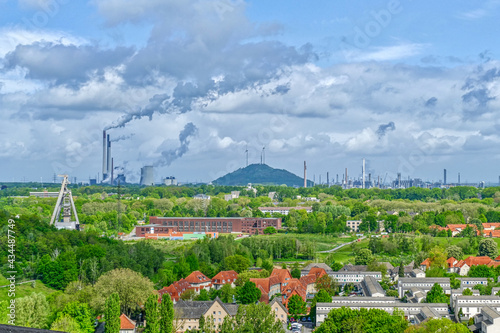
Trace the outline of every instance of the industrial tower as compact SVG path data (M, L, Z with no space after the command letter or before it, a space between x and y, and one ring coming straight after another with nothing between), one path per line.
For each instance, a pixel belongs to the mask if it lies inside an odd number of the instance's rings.
M67 186L69 183L68 179L68 175L58 175L59 177L63 177L61 188L58 197L51 219L50 224L53 225L54 223L57 229L62 229L79 230L79 221L77 213L71 192ZM72 215L74 215L74 221L72 221Z

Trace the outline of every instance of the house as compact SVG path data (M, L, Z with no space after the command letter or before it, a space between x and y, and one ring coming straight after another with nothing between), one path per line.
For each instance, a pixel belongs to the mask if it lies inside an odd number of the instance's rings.
M238 273L233 270L229 270L231 271L222 271L215 275L212 279L212 287L217 290L219 290L225 284L231 284L231 287L235 287L234 283L238 277Z
M461 289L463 289L468 288L472 290L474 286L475 286L479 284L486 286L488 283L488 279L486 278L462 277L464 278L458 278L456 279L461 281Z
M120 319L120 328L119 333L135 333L136 331L136 322L132 320L127 316L125 314L121 314Z
M312 207L258 207L259 210L263 213L271 213L269 214L277 213L283 215L288 215L291 210L299 211L300 210L306 210L307 213L312 213Z
M198 295L202 289L204 289L209 290L212 286L212 280L199 271L194 271L185 278L185 282L186 280L190 285L190 289L193 289Z
M366 272L367 270L367 265L354 265L349 263L349 264L344 265L339 271L340 272L351 272L355 271L362 272Z
M479 315L474 318L474 325L468 327L472 332L487 333L495 333L499 332L500 322L500 313L499 309L489 306L483 306Z
M369 297L385 297L385 292L378 281L373 277L371 276L366 276L364 280L360 283L363 293L363 295Z
M425 278L425 272L419 269L413 269L410 273L410 277L417 278Z
M257 288L261 291L261 296L259 300L261 302L269 303L269 300L275 295L281 293L281 284L277 276L271 276L267 278L250 278L250 281L255 283Z
M314 268L321 268L325 270L326 274L330 275L331 276L334 272L331 267L323 263L313 263L309 264L301 270L301 276L304 276L309 274L313 267Z
M308 275L314 275L316 278L317 279L323 276L323 275L327 275L327 274L324 268L318 267L315 267L311 268Z
M189 282L184 279L175 282L169 286L158 290L158 294L160 295L160 299L164 294L168 294L171 298L174 304L179 300L182 293L191 288L191 286Z
M270 304L272 311L274 311L276 320L278 320L285 324L287 323L288 313L287 308L277 299L279 298L275 298Z
M443 289L446 294L450 294L451 291L450 278L399 278L398 282L398 286L399 298L403 298L405 296L406 292L411 290L411 288L418 288L422 290L426 295L436 283L440 285Z
M351 283L356 284L362 282L367 276L371 276L375 278L377 280L382 280L382 276L381 272L359 272L353 271L355 272L335 272L329 276L333 277L342 287L346 284Z
M481 313L481 308L485 306L490 306L496 308L500 308L500 296L492 296L488 295L482 296L472 295L474 296L468 296L458 295L450 306L453 308L455 313L458 314L461 312L463 314L463 318L468 319L477 315Z
M359 225L363 222L360 220L350 220L346 221L346 226L352 230L350 231L358 232L359 230Z
M280 283L281 283L282 287L287 285L292 278L292 277L288 269L278 269L274 268L270 276L271 277L275 276L276 277L278 278Z
M286 286L282 285L281 289L281 293L283 298L283 303L286 307L288 301L293 295L297 295L300 296L305 302L307 297L306 292L306 287L301 283L299 279L294 278L289 281L288 282Z
M199 329L199 320L202 315L205 316L205 320L211 319L216 327L222 324L223 321L226 316L233 316L237 313L238 304L231 304L223 303L218 297L213 301L185 301L181 300L174 305L174 327L176 328L176 332L185 332L186 330Z
M306 297L308 298L312 298L317 291L316 290L315 286L317 278L315 274L308 274L310 275L303 276L299 278L300 283L306 288Z

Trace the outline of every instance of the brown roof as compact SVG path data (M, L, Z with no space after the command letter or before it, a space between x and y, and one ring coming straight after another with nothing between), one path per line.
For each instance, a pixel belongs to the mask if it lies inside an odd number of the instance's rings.
M228 271L222 271L215 275L212 279L212 283L215 284L222 284L222 282L223 280L227 282L229 280L234 280L238 277L238 273L236 271L232 270Z
M191 288L191 284L184 279L180 280L175 282L169 286L161 289L158 292L161 297L163 297L163 294L168 293L173 301L177 301L182 293L186 290Z
M202 273L199 271L194 271L185 278L186 281L191 284L199 284L209 282L211 282L211 279L210 279Z
M315 275L316 278L318 278L322 276L327 274L324 268L317 267L313 267L309 272L308 276L309 275Z
M279 278L280 283L285 283L291 279L292 279L292 277L290 273L287 269L278 269L274 268L271 274L271 277L276 276Z
M480 256L476 257L472 256L470 256L464 260L469 267L480 265L488 265L492 260L492 259L486 256Z
M297 279L293 279L289 281L289 282L286 286L282 287L282 288L281 292L284 297L286 303L289 299L293 294L299 294L297 295L301 296L304 301L306 300L306 289L302 283Z
M300 277L300 281L304 287L306 287L311 284L314 284L316 281L316 275L312 274L311 274L304 276Z
M124 314L123 313L120 317L120 329L125 329L130 330L135 328L136 327L136 323Z
M448 267L455 267L454 265L459 261L453 257L449 257L451 258L447 259Z
M270 292L271 286L278 284L281 284L276 276L270 276L272 277L264 278L250 278L250 281L255 283L258 288L261 289L261 292L267 294Z

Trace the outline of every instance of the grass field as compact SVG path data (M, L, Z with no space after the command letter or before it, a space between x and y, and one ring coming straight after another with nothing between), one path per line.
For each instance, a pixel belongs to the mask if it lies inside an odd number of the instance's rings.
M9 282L4 276L0 274L0 286L1 286L9 284Z
M305 242L309 241L314 243L316 247L316 251L324 251L329 250L343 243L350 242L356 238L351 237L341 238L328 235L314 234L305 234L289 233L285 234L279 233L279 234L270 235L254 236L251 237L261 237L271 239L273 240L287 238L296 239L301 242Z
M31 295L33 293L41 293L47 296L52 293L57 291L44 285L41 281L37 280L33 289L32 283L28 283L16 285L15 295L15 299ZM9 287L0 288L0 301L6 301L10 300L8 293Z

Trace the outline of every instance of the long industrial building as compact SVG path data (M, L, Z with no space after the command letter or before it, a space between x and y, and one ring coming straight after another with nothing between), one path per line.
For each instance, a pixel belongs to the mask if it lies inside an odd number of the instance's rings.
M268 227L273 227L277 229L281 229L281 218L265 218L253 217L249 218L229 217L208 217L204 218L196 217L161 217L151 216L149 219L149 225L136 226L136 236L143 237L147 234L166 234L172 232L207 232L230 233L248 233L252 235L257 234L263 234L264 229Z

